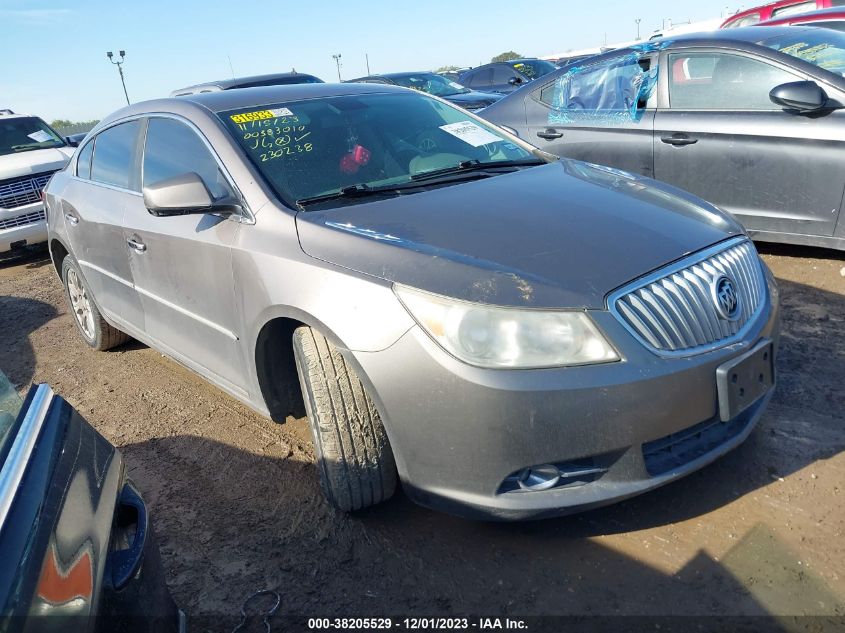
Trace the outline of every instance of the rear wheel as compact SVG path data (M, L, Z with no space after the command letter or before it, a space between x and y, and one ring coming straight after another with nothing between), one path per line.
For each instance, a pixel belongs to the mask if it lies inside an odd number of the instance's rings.
M64 258L62 265L62 277L70 310L73 315L75 324L83 339L91 347L98 350L106 350L128 341L130 337L126 334L108 324L103 318L98 309L83 278L76 261L69 255Z
M397 483L397 473L391 448L377 409L355 373L346 363L344 358L328 340L310 327L301 327L294 331L293 346L306 410L313 436L323 492L332 505L343 511L352 511L376 504L389 498L394 493Z

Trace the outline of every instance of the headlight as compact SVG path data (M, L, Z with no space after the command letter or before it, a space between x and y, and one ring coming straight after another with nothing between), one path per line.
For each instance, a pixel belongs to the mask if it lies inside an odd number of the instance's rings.
M619 356L584 311L529 310L497 307L461 301L394 285L396 294L417 323L443 348L454 356L472 365L490 368L534 368L601 363L619 361Z

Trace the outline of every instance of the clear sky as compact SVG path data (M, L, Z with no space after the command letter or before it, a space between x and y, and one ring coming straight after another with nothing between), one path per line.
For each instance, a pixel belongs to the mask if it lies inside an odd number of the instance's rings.
M48 121L59 118L78 121L103 117L125 103L118 73L105 56L106 51L126 50L125 74L129 97L133 102L167 95L173 88L232 76L229 63L237 76L296 70L314 74L329 82L338 79L333 54L340 53L344 79L366 74L365 53L373 73L437 68L444 65L475 66L508 49L527 56L539 56L636 38L635 18L641 18L640 32L645 38L668 17L676 23L716 18L740 7L724 0L536 0L528 1L470 0L336 0L264 1L137 0L133 2L94 0L0 0L0 107L40 115Z

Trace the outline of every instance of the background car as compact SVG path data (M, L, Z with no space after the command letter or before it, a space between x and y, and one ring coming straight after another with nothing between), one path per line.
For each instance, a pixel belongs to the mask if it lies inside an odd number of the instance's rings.
M845 6L845 0L781 0L741 11L724 20L720 28L735 28L755 25L762 21L781 18L819 9L834 7Z
M487 64L468 70L459 76L458 83L474 90L486 92L510 93L522 84L527 83L556 70L556 65L543 59L516 59L505 62Z
M845 32L845 1L842 8L832 8L815 11L768 20L760 23L759 26L773 26L796 25L812 26L832 29Z
M279 85L284 85L318 83L324 83L322 79L306 73L290 72L235 78L209 82L198 84L175 90L169 95L173 97L185 96L193 94L252 87Z
M454 82L459 83L458 79L459 79L460 74L471 69L468 67L464 68L459 68L455 70L443 71L439 71L435 74L437 74L444 77L449 80Z
M756 239L845 249L845 214L841 213L845 176L839 165L845 146L845 35L834 30L805 27L757 27L680 36L639 49L625 49L597 57L575 71L564 68L510 95L481 112L482 117L513 130L543 150L652 177L691 192L732 213Z
M502 94L494 93L485 93L474 91L446 78L439 74L428 72L403 72L368 76L348 81L360 83L378 83L391 84L422 91L445 99L470 111L475 111L488 106L502 98Z
M73 151L65 139L38 117L22 114L16 114L9 109L0 110L0 254L20 249L26 246L44 242L47 236L46 217L41 197L41 192L52 175L66 164Z
M181 631L184 627L183 619L166 588L147 506L132 482L127 479L122 455L46 384L33 386L23 402L4 375L0 372L0 561L0 629L6 631L31 630L55 630L48 623L88 622L87 617L98 616L98 630L145 631Z
M548 516L586 509L644 492L702 467L745 440L772 394L779 317L775 282L737 222L708 203L664 184L577 161L560 161L440 98L392 86L349 83L258 88L138 103L102 120L47 190L51 258L65 285L78 332L89 347L105 350L131 336L176 359L257 410L281 422L304 407L311 429L325 499L341 510L354 511L390 498L400 479L408 496L424 505L476 517L507 519Z

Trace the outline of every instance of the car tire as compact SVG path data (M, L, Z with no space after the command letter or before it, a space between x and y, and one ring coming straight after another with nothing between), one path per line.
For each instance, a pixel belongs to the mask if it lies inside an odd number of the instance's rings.
M64 258L62 265L62 278L65 289L67 303L77 329L85 342L91 347L99 351L107 350L128 341L131 337L106 322L99 311L76 261L69 255Z
M380 415L360 380L336 348L320 333L309 327L300 327L293 333L293 346L306 412L312 431L320 476L321 487L328 501L335 507L346 512L358 510L381 502L391 497L395 491L398 479L393 454Z

